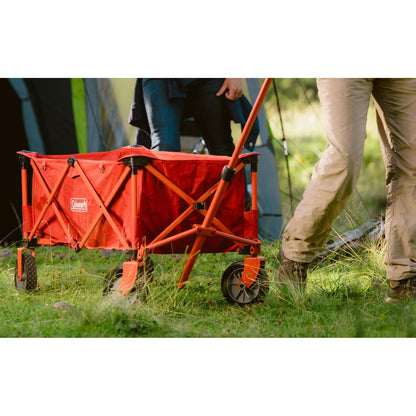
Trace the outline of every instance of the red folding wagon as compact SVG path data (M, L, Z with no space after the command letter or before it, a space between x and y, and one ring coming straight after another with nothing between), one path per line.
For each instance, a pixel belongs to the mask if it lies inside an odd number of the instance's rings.
M265 269L265 258L260 256L257 223L257 153L240 154L256 117L271 80L266 79L232 156L195 155L170 152L154 152L141 146L130 146L107 152L53 156L24 151L18 152L21 161L22 185L23 247L19 248L15 273L15 285L19 290L33 291L37 286L37 274L35 260L35 245L62 245L71 247L77 252L83 249L110 249L126 251L126 262L109 273L110 289L122 297L133 290L142 290L152 277L153 269L152 254L190 253L177 285L178 289L183 288L200 253L238 252L245 255L244 260L232 264L224 272L221 283L222 292L228 302L242 305L262 300L268 291L269 283ZM244 170L247 165L251 167L251 181L252 189L250 205L246 202Z

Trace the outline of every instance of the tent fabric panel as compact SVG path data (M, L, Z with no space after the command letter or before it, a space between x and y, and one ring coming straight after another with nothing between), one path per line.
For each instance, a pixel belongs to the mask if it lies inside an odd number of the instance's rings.
M274 240L279 239L282 231L282 216L280 199L275 161L275 154L270 141L268 146L257 146L256 151L262 152L259 158L258 173L258 178L261 183L258 194L259 218L259 234L263 240Z
M126 132L119 113L117 104L111 82L108 78L85 78L84 81L86 102L88 130L88 151L91 152L105 151L124 146L129 144L127 138Z
M86 113L85 92L83 80L80 78L71 78L71 87L72 95L71 93L73 111L74 115L74 119L78 149L78 153L85 153L88 151L87 124Z
M26 150L29 150L41 153L45 153L43 142L36 118L32 103L30 100L29 92L23 79L21 78L8 78L9 81L14 90L21 101L21 105L23 120L23 124L27 139L29 148Z
M259 234L262 239L269 240L279 239L282 231L282 218L278 178L276 168L276 159L274 149L270 137L268 124L263 104L258 115L260 130L261 145L256 146L254 150L260 152L258 172L258 185L259 189L258 193L259 207ZM250 97L252 102L256 98L260 90L260 83L258 78L247 78L246 82Z
M99 99L97 82L97 78L84 78L85 99L86 107L87 129L88 142L87 151L90 152L98 152L104 150L105 146L101 143L105 140L101 136L102 134L100 129L101 123L99 107Z
M133 144L135 140L136 132L136 128L129 124L129 117L130 109L133 98L136 78L109 78L110 83L112 88L115 104L117 108L120 120L124 128L124 132L127 143L124 142L124 137L121 137L123 141L122 141L120 145L123 146L127 144Z
M71 93L71 84L70 79L60 78L32 78L25 80L35 112L44 145L45 153L52 154L60 154L77 153L78 149L72 104Z
M2 202L0 206L0 243L12 243L22 238L19 216L21 204L21 192L20 169L19 161L16 155L16 151L28 148L28 143L23 124L21 102L13 87L7 78L0 78L0 123L2 130L2 148L3 160L0 166L0 177L3 179L1 188L2 194Z
M266 145L269 140L268 129L268 125L264 108L263 104L257 116L258 122L259 120L260 134L259 132L261 143L262 145ZM260 90L260 84L258 78L246 78L246 82L249 93L250 99L254 105L254 102L257 97Z

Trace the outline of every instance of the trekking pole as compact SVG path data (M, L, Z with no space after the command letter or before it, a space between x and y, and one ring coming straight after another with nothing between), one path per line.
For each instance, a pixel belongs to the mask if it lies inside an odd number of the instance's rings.
M273 78L266 78L251 111L244 128L235 148L228 165L224 166L218 188L215 193L211 204L208 210L201 227L202 230L210 227L222 201L224 195L234 176L236 166L240 155L260 109ZM177 285L178 288L183 288L188 279L194 265L207 236L205 235L197 235L181 276Z
M290 212L293 217L293 210L294 206L293 201L293 196L291 178L289 166L289 155L288 146L285 133L283 122L282 114L280 104L279 97L275 80L273 78L273 85L278 111L279 118L281 127L282 137L282 142L284 151L286 166L288 181L289 192L290 204Z

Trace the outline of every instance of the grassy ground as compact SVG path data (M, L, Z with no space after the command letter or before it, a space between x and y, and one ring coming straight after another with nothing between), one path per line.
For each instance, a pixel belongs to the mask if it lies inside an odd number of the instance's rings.
M264 244L262 250L267 260L266 269L272 281L269 294L263 303L242 307L230 305L223 299L220 287L221 274L229 264L242 259L235 253L199 256L188 284L183 290L177 290L175 284L183 266L184 256L153 256L155 267L155 280L150 286L146 301L131 302L103 296L104 275L114 266L124 262L124 255L115 252L108 258L103 257L100 251L85 251L75 254L71 249L62 247L42 247L35 250L39 287L34 293L20 293L15 290L13 280L15 258L3 259L0 276L0 337L7 337L377 337L412 337L416 335L416 323L413 319L416 309L416 302L411 301L397 305L385 304L383 300L386 288L383 263L384 246L367 245L352 254L342 256L335 261L327 261L310 271L306 294L282 290L273 281L278 264L276 244ZM65 302L73 306L67 309L57 309L53 306L59 302Z

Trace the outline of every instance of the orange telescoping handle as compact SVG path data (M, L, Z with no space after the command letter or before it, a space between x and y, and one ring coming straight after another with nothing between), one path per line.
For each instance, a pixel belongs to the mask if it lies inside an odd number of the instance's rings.
M235 148L228 166L225 166L225 171L232 172L237 164L240 155L253 125L260 109L273 78L266 78L257 97L239 140ZM213 200L203 223L203 227L207 227L211 226L212 220L216 214L225 192L230 182L222 178L215 194Z
M240 155L256 118L266 95L268 89L272 81L272 78L266 78L251 111L239 140L229 162L228 166L224 166L223 174L215 193L211 204L203 221L202 228L208 228L210 227L222 201L224 194L227 189L230 182L225 177L228 173L232 173L233 176L232 170L236 167ZM178 288L183 288L189 276L206 238L205 236L197 236L192 248L185 266L177 285Z
M273 79L274 78L266 78L262 86L258 96L254 104L251 112L248 118L242 133L238 141L231 158L228 168L233 169L237 165L238 159L243 149L256 118L259 112L269 87Z

